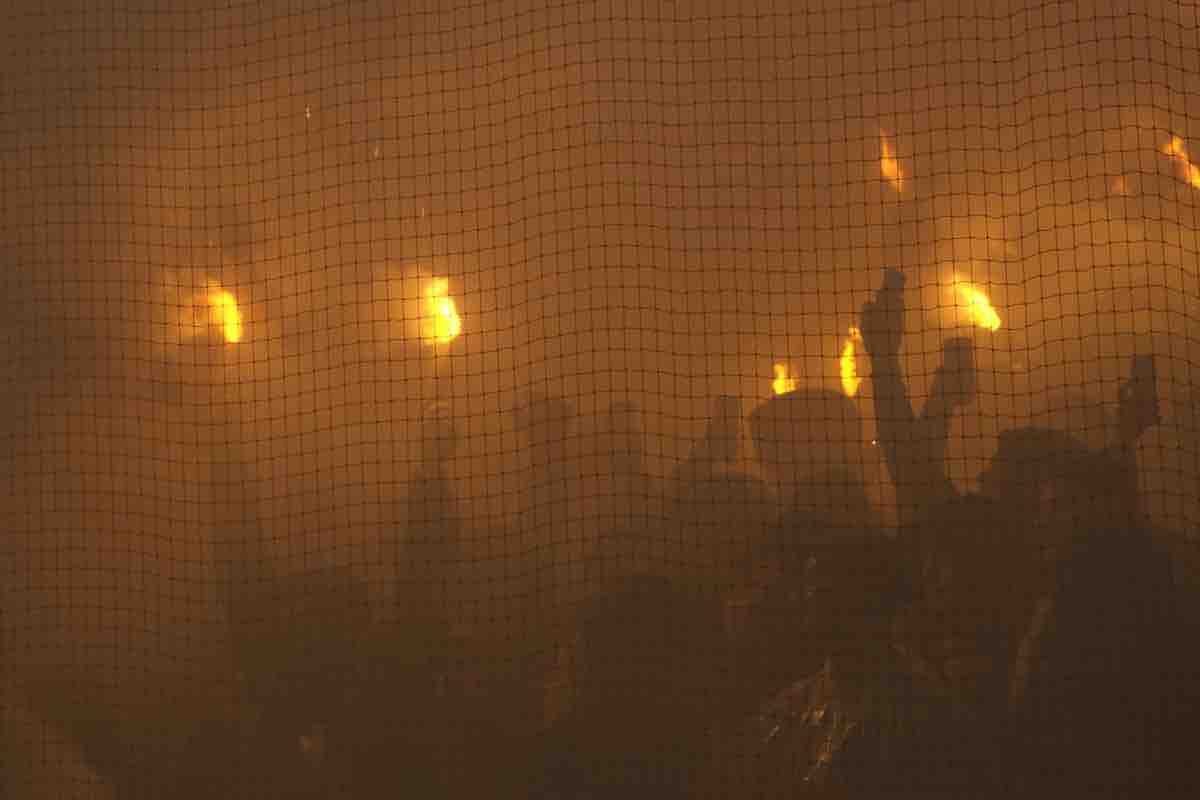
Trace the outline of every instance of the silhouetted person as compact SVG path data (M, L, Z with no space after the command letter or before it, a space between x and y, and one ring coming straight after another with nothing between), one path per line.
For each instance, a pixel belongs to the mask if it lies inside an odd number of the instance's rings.
M1073 435L1051 428L1029 426L1001 432L996 452L979 478L979 490L983 494L1003 502L1011 513L1022 513L1031 521L1052 512L1065 521L1068 515L1062 506L1068 499L1087 507L1078 511L1091 514L1099 507L1109 508L1110 522L1118 515L1135 528L1142 523L1129 518L1138 512L1136 448L1143 434L1159 422L1159 405L1153 375L1140 375L1138 366L1144 359L1134 360L1135 371L1122 386L1119 395L1117 440L1098 452ZM1060 496L1059 488L1073 489ZM1055 511L1050 507L1056 504L1060 507Z
M776 396L759 406L751 415L750 427L758 459L769 479L775 483L785 511L817 517L831 525L852 528L878 525L878 518L868 498L864 484L867 465L872 456L864 441L862 421L853 402L837 392L819 390L800 390Z
M779 689L817 668L824 654L803 637L793 635L798 618L806 613L804 575L810 547L840 534L855 540L878 535L878 519L863 484L864 465L873 455L864 444L861 420L852 401L837 392L818 390L800 390L773 397L752 411L750 426L756 454L766 476L777 488L781 511L773 523L768 537L756 549L757 591L747 619L748 628L739 646L742 688L746 699Z
M889 754L909 735L918 735L933 707L905 671L890 643L890 631L898 600L893 543L879 535L827 528L821 538L815 530L806 540L802 579L807 596L802 611L796 618L792 635L807 638L812 648L820 653L814 673L797 677L739 725L716 740L706 792L695 795L740 798L765 797L875 797L895 786Z
M879 442L896 489L899 515L902 524L916 520L938 504L954 496L955 491L946 474L944 459L953 413L971 400L974 389L973 367L967 357L945 362L936 373L929 397L920 415L914 412L900 359L905 327L906 308L903 291L904 281L902 273L890 270L874 300L863 305L860 323L864 344L871 362L871 383ZM968 345L948 348L947 355L968 350Z
M264 797L336 797L335 787L352 786L359 776L358 753L368 743L363 731L373 729L379 715L396 712L379 697L373 705L361 702L372 652L366 648L371 629L370 596L366 583L346 568L324 568L280 577L273 591L274 612L270 646L274 659L272 681L264 683L258 696L259 716L248 735L252 738L247 759L239 766L242 779Z
M610 410L606 424L612 474L612 523L601 537L593 563L597 585L577 617L574 706L555 729L555 746L549 749L545 773L548 784L538 794L563 797L682 797L698 764L700 740L720 710L728 682L725 599L749 582L751 543L763 539L773 512L770 494L760 480L733 470L740 433L740 407L736 398L720 398L703 439L672 477L672 501L661 526L643 511L648 487L641 465L641 427L634 407L619 405Z
M212 544L216 590L225 625L233 643L234 677L246 691L255 692L255 683L268 678L263 661L270 657L263 652L264 626L269 618L269 593L276 576L265 537L257 513L256 496L250 483L251 475L231 446L218 446L211 470Z
M662 537L664 508L656 483L643 469L644 435L640 410L634 403L623 402L612 405L606 414L602 434L602 452L606 457L606 466L601 475L598 504L599 532L596 546L589 559L588 590L591 595L613 587L623 579L651 571L651 547Z
M754 551L764 542L775 515L775 501L769 487L758 478L737 469L742 427L740 399L733 397L719 397L716 402L703 439L696 444L687 460L672 471L666 526L661 548L654 546L652 560L667 574L685 581L696 590L725 596L746 591L753 581Z
M106 800L117 797L115 786L98 773L94 765L89 763L79 743L59 726L44 718L24 694L9 684L3 687L4 701L0 714L0 746L4 755L0 760L0 796L7 798L34 798L69 797L84 800Z
M686 459L672 471L671 477L674 491L686 491L689 487L713 479L715 475L725 472L732 468L740 453L742 429L742 411L740 398L723 395L716 398L702 438L694 445Z
M1127 468L1108 453L1088 453L1054 479L1048 524L1058 532L1048 562L1052 582L1022 644L1009 695L1015 717L1027 732L1020 792L1027 796L1060 796L1067 791L1106 796L1183 797L1191 792L1190 749L1186 745L1197 722L1197 653L1180 613L1178 589L1168 554L1151 538L1129 489Z
M427 410L422 423L420 461L409 482L406 502L407 516L398 565L400 617L409 626L418 626L439 641L449 633L456 597L457 570L461 557L462 522L457 505L457 499L448 475L449 462L458 446L458 435L450 407L436 403Z
M574 465L572 460L575 411L566 399L534 394L515 414L516 427L526 437L530 468L527 503L522 510L521 526L533 579L533 591L539 618L553 628L570 615L572 603L582 591L585 554L585 543L572 501L577 489Z
M1028 538L1027 522L993 499L969 494L938 505L926 518L899 541L912 565L907 588L909 599L893 627L893 642L912 681L929 696L933 722L917 737L905 737L893 755L898 791L924 797L1011 797L1012 778L1018 756L1014 746L1023 733L1010 719L1008 698L1020 644L1030 623L1044 576Z
M387 658L392 670L386 687L388 717L377 730L377 737L400 751L389 757L404 764L413 790L427 796L444 796L449 790L449 760L456 723L451 676L459 643L454 634L463 592L458 580L462 553L462 522L455 492L449 476L449 466L460 440L450 406L438 402L425 410L420 437L420 459L409 482L405 501L406 521L398 553L397 576L397 608L394 644ZM387 756L371 767L388 769Z
M591 598L579 616L578 666L575 705L552 731L552 741L531 796L606 798L683 798L695 772L702 766L700 745L712 720L713 693L719 690L723 665L714 642L721 637L721 610L717 598L700 595L663 576L641 574L630 577Z

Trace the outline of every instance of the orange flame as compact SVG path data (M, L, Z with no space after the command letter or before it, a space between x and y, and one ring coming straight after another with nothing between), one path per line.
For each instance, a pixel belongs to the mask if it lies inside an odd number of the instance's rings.
M892 145L884 131L880 129L880 170L882 175L897 193L901 193L904 189L905 175Z
M445 278L431 281L424 293L425 312L422 327L422 336L426 341L436 344L447 344L459 336L462 329L462 323L457 311L455 302L448 294L448 282Z
M859 328L851 326L849 330L848 336L843 345L840 358L840 374L843 391L849 397L854 397L857 393L862 382L857 373L856 347L863 340Z
M220 327L225 341L229 343L238 343L244 336L244 327L242 317L235 298L231 293L214 283L210 285L207 300L211 313L212 324Z
M955 288L960 301L960 307L965 308L966 314L972 324L989 331L997 331L1001 326L1001 320L987 295L979 288L969 283L956 281Z
M783 363L775 363L773 367L775 378L772 383L772 389L776 395L784 394L795 390L798 382L796 378L790 377L789 367Z
M1185 144L1180 136L1172 136L1171 140L1163 148L1163 152L1174 159L1179 164L1181 178L1189 183L1194 188L1200 189L1200 167L1191 162Z

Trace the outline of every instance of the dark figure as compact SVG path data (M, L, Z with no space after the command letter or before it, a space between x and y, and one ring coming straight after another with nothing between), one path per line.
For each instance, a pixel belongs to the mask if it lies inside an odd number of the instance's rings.
M781 690L723 744L713 761L730 765L703 797L895 797L948 798L1009 796L1014 747L1006 709L1009 677L1033 599L1010 597L1012 576L1033 568L1004 511L986 498L966 497L945 503L920 528L897 540L831 529L822 543L815 530L809 534L801 579L807 598L797 613L793 635L803 635L823 663L812 675ZM920 542L919 551L906 556L901 548Z
M575 702L571 712L552 729L538 781L529 796L564 798L684 798L702 762L701 746L711 721L714 688L720 685L722 662L712 643L722 637L721 607L716 597L692 592L661 576L637 575L590 599L580 614Z
M406 502L407 518L397 566L397 625L390 657L385 659L392 673L384 677L392 719L386 721L392 735L391 748L400 743L409 774L409 786L423 796L448 796L453 778L450 767L455 736L459 734L457 701L462 698L454 683L459 654L464 644L459 629L461 598L462 523L448 472L449 463L460 442L450 407L436 403L426 410L422 426L420 463L410 481Z
M864 488L866 466L871 456L864 442L862 421L852 401L833 391L803 390L777 396L758 407L751 416L751 432L759 462L771 481L776 484L785 513L819 519L828 524L853 529L877 526L878 520Z
M898 598L893 543L883 537L828 529L822 539L816 530L807 536L802 577L806 598L792 635L808 638L811 648L822 653L817 670L775 694L746 721L715 738L710 773L692 796L737 798L818 796L885 797L902 784L890 755L913 736L920 736L937 706L934 698L908 675L889 639Z
M596 546L590 557L587 584L589 594L603 593L618 586L626 578L650 572L652 547L662 536L664 511L656 483L643 469L644 436L640 411L634 403L617 403L612 406L606 415L602 441L607 455L607 468L600 479L599 532Z
M570 606L582 593L586 549L579 521L574 517L573 500L576 494L577 484L573 460L575 412L570 403L564 399L535 394L515 414L516 429L526 435L530 469L527 501L522 505L521 522L524 556L528 561L539 626L560 627L570 615Z
M769 487L755 476L737 470L735 462L739 454L741 435L740 400L732 397L719 397L703 440L697 443L688 459L672 472L667 519L661 548L655 546L652 558L658 568L696 590L728 598L744 595L752 586L756 550L763 546L776 513L775 500Z
M458 513L456 498L447 473L448 465L458 444L457 432L449 407L437 403L426 412L422 432L420 462L409 483L406 505L407 517L397 570L398 582L398 617L411 633L420 630L440 641L446 637L453 621L453 609L456 597L457 570L461 559L462 523Z
M720 396L715 400L712 414L707 424L703 438L695 444L687 459L672 472L672 483L675 488L688 486L711 479L716 475L732 468L740 453L742 426L741 400L733 396Z
M363 777L359 768L365 736L380 709L366 717L361 699L366 683L366 670L375 654L368 646L371 634L371 614L368 586L347 569L327 568L283 577L275 585L272 598L274 613L265 648L274 655L270 679L258 681L252 701L253 715L243 733L246 747L238 765L242 786L253 786L258 797L343 797Z
M212 509L212 546L218 606L222 612L224 625L232 641L234 679L242 690L254 692L253 682L269 677L270 670L265 667L271 655L263 651L263 643L267 640L265 626L270 618L269 596L271 587L277 578L265 537L255 510L257 505L247 468L229 446L217 449L211 471Z
M840 534L856 541L878 535L877 519L861 479L869 453L864 446L861 421L851 400L835 392L803 390L774 397L754 410L749 425L762 470L777 487L782 509L765 541L756 548L756 592L737 642L741 703L755 706L773 693L820 668L826 656L821 646L794 633L806 613L807 586L803 583L811 548Z
M1056 480L1051 506L1060 536L1046 563L1052 579L1021 646L1009 694L1014 716L1024 733L1018 791L1025 797L1060 797L1067 793L1112 797L1180 797L1192 795L1190 739L1196 723L1198 666L1196 648L1180 615L1179 595L1169 557L1150 537L1129 488L1127 467L1106 454L1087 454Z
M954 496L955 491L946 474L944 460L953 414L971 401L975 390L974 369L966 340L953 340L947 344L944 362L935 374L929 397L919 416L914 412L900 359L905 327L904 275L894 270L889 272L874 300L864 304L859 327L871 362L871 377L879 440L896 490L900 522L906 524L917 521L938 504Z

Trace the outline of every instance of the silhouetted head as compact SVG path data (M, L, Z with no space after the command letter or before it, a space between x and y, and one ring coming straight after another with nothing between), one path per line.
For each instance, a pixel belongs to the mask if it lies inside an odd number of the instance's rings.
M443 464L452 457L458 445L458 433L451 407L447 403L437 402L427 407L423 413L419 435L422 451L422 462L427 465Z
M1052 518L1060 521L1089 519L1095 525L1110 514L1131 514L1136 503L1127 468L1106 453L1093 450L1072 435L1050 428L1026 427L1002 433L997 451L979 480L981 494L1003 503L1007 513L1023 515L1027 518Z
M753 582L763 550L769 546L772 528L778 515L775 499L768 485L754 476L733 470L724 470L717 475L684 483L675 511L664 521L668 531L664 541L654 547L666 553L667 561L682 574L712 590L725 591L746 589Z
M570 435L575 417L574 407L566 399L540 394L532 394L526 402L514 411L514 420L517 430L527 436L531 446L535 448L556 450L564 447Z
M768 476L780 485L782 493L795 502L830 506L824 511L830 511L848 503L861 504L867 496L862 486L868 455L863 439L862 421L853 402L840 393L824 390L799 390L776 396L756 408L750 417L750 427L759 462Z
M613 472L619 474L628 474L640 471L643 457L643 430L640 408L633 402L618 402L610 406L605 416L604 429L606 449L609 455Z
M740 450L742 417L742 406L740 397L723 395L716 398L711 416L705 432L704 447L709 457L716 462L731 462L737 459Z
M1037 508L1044 482L1047 477L1061 472L1064 465L1089 453L1087 446L1069 434L1055 429L1038 427L1024 427L1005 431L1000 435L998 447L988 466L979 477L980 492L987 497L1007 503L1011 510L1028 510L1032 513Z

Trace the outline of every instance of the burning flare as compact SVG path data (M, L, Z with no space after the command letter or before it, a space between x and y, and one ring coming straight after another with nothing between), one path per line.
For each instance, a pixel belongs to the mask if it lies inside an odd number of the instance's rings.
M211 314L211 321L213 325L220 327L223 337L227 343L237 343L243 338L244 328L242 317L235 298L231 293L214 283L210 285L207 300Z
M880 129L880 170L882 175L897 193L902 193L904 189L905 174L896 156L894 149L885 132Z
M1181 137L1172 135L1170 142L1163 147L1163 152L1174 159L1179 165L1181 177L1185 180L1194 188L1200 189L1200 167L1191 162L1185 145Z
M772 389L776 395L784 394L795 390L797 386L797 379L790 377L788 365L782 363L777 363L773 366L775 377L772 383Z
M422 327L422 337L427 341L434 344L448 344L458 337L462 329L462 324L453 299L448 296L448 281L442 278L432 280L425 290L424 295L425 312Z
M972 324L989 331L997 331L1001 326L1001 319L986 294L980 289L969 283L956 281L955 286L956 293L960 301L960 307L965 308L967 316Z
M848 336L843 345L840 358L840 374L843 391L849 397L854 397L857 393L862 381L858 376L856 354L857 345L863 341L860 330L856 327L850 326Z

